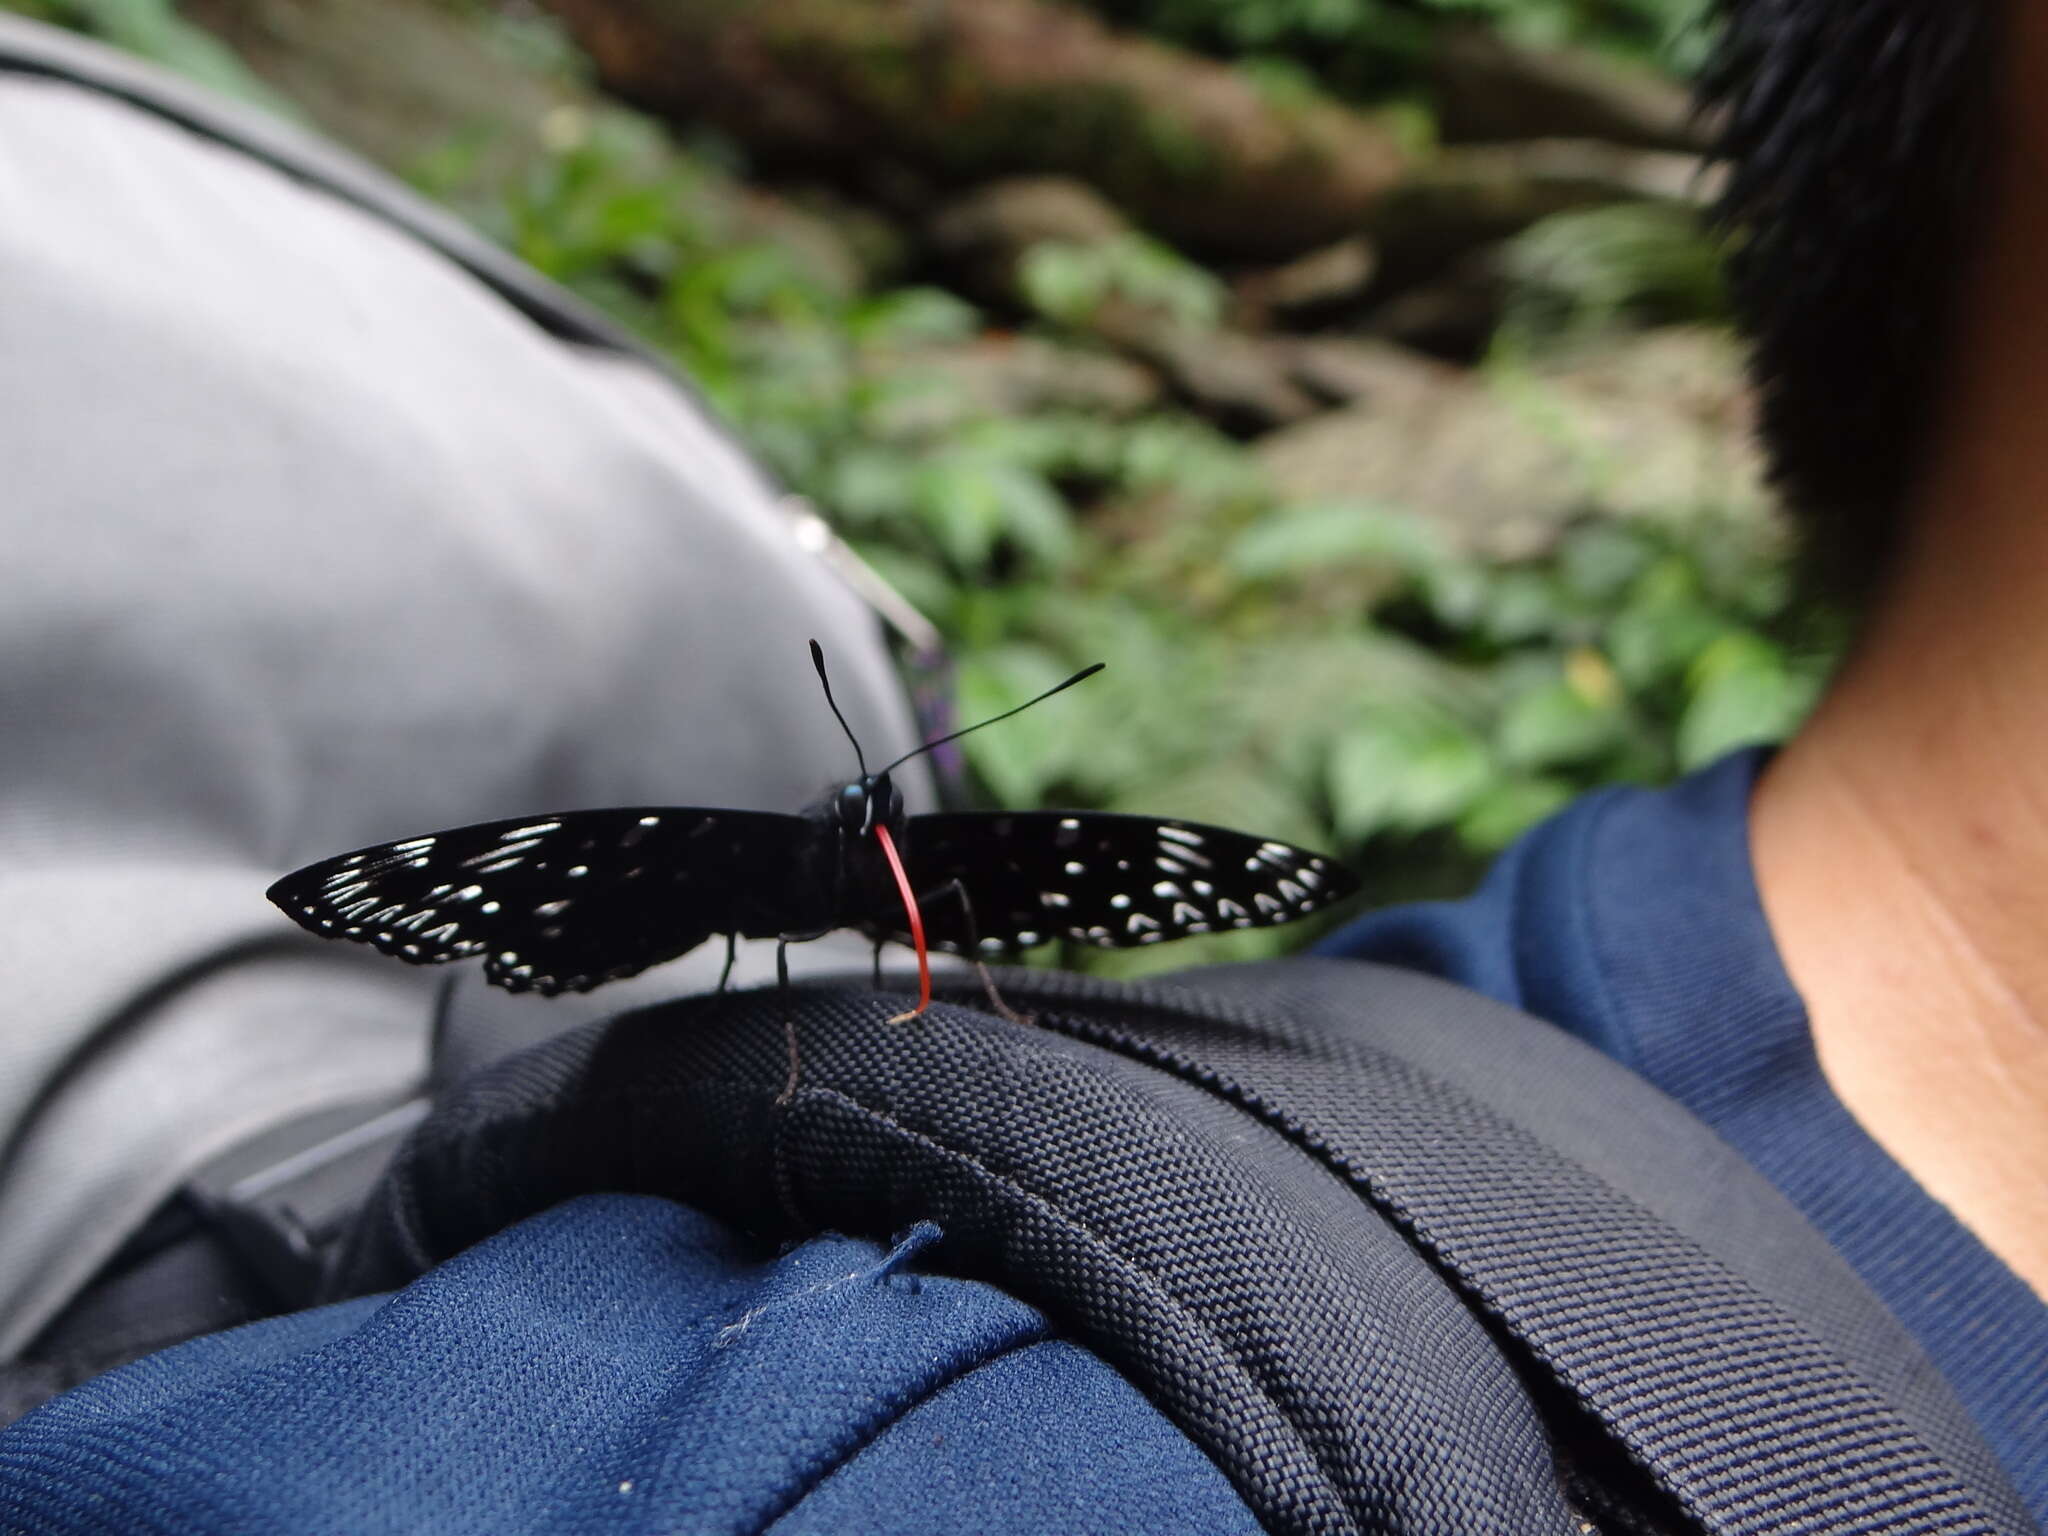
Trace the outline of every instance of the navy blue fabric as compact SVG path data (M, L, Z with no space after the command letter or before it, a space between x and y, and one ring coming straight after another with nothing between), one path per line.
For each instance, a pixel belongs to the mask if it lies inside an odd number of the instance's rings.
M1480 890L1464 902L1415 905L1368 916L1326 940L1321 952L1401 965L1456 981L1571 1030L1681 1102L1714 1128L1796 1204L1917 1338L1943 1372L2040 1524L2048 1528L2048 1307L1872 1141L1834 1096L1819 1068L1803 1003L1783 967L1756 891L1748 844L1747 805L1764 753L1736 754L1667 790L1616 789L1588 796L1527 836L1499 861Z
M1260 1529L1217 1469L1126 1382L1089 1353L1052 1337L1041 1314L983 1284L917 1273L916 1253L938 1235L927 1223L894 1248L833 1236L767 1255L702 1215L655 1197L604 1194L570 1201L468 1250L393 1296L362 1299L202 1338L109 1374L50 1403L0 1435L0 1530L41 1536L87 1532L386 1533L762 1532L788 1536L935 1536L974 1531L1252 1535Z

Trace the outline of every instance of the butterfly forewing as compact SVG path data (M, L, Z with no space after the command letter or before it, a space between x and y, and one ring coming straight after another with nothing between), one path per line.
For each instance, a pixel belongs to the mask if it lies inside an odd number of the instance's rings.
M356 851L300 869L271 886L268 897L300 925L321 936L354 939L412 963L429 964L482 955L488 980L514 991L582 991L680 955L717 932L762 937L816 928L829 918L829 897L818 824L796 816L719 809L656 807L581 811L479 824Z
M1111 949L1293 921L1353 893L1357 881L1341 866L1307 850L1235 831L1189 822L1111 813L928 814L910 818L904 858L930 943L963 954L973 942L986 954L1021 949L1055 938ZM943 891L957 878L970 896L972 921ZM879 926L887 937L903 937L898 917Z

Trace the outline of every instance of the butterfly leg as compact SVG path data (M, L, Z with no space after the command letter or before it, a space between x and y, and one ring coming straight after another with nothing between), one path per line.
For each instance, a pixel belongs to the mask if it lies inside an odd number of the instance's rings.
M882 978L881 959L883 944L882 940L874 940L872 946L872 985L875 990L880 990L882 986Z
M799 1046L794 1018L786 951L791 943L808 942L825 937L833 929L825 928L809 934L785 934L778 937L777 948L778 995L781 999L789 1065L789 1070L784 1089L775 1102L778 1107L786 1105L792 1100L798 1085L800 1066Z
M735 963L736 953L737 933L727 933L726 955L717 989L720 994L725 993Z
M788 1075L782 1092L775 1101L778 1107L788 1105L797 1090L800 1067L800 1057L790 992L790 985L786 954L790 939L786 937L778 940L776 959L778 979L778 993L782 1006L789 1065Z
M985 992L994 1012L1009 1022L1026 1025L1034 1023L1030 1016L1011 1009L1003 999L986 964L982 959L972 904L962 881L956 877L934 894L936 898L952 897L960 906L965 927L967 952L982 982Z

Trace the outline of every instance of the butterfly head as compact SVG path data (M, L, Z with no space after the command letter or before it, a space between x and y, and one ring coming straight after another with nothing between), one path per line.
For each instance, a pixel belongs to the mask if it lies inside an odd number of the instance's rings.
M858 836L870 836L878 824L900 829L906 815L904 800L888 772L884 771L849 783L841 787L833 801L837 821L842 830Z

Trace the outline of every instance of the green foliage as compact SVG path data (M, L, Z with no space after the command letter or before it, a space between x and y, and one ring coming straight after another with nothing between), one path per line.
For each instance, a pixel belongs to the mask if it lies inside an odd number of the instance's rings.
M963 744L971 767L994 801L1155 811L1237 824L1340 852L1368 866L1386 896L1470 877L1482 860L1577 792L1614 779L1657 780L1733 745L1783 732L1811 697L1817 675L1779 635L1786 597L1780 553L1763 531L1699 509L1661 524L1585 521L1543 555L1503 564L1462 553L1401 507L1343 502L1283 503L1247 452L1188 414L1159 410L1125 422L1069 412L952 414L936 429L905 407L943 380L916 362L920 347L970 336L982 322L970 305L927 288L847 298L811 281L787 255L723 227L707 170L623 119L591 122L503 206L478 211L521 256L605 307L692 373L776 472L823 507L871 561L936 620L957 653L960 715L991 715L1093 659L1112 665L1087 687ZM1025 289L1048 326L1077 329L1110 297L1165 309L1192 327L1215 323L1214 282L1148 242L1103 247L1040 246L1026 264ZM1582 312L1626 307L1645 285L1580 281ZM1120 973L1191 958L1182 945L1170 956L1068 956ZM1298 934L1218 939L1212 955L1269 953Z
M1675 203L1627 203L1555 215L1534 225L1504 245L1500 262L1509 286L1502 333L1515 344L1530 345L1594 334L1621 325L1727 320L1730 313L1718 245L1695 210Z
M1105 303L1116 301L1159 314L1177 329L1192 332L1213 331L1221 317L1227 292L1219 280L1154 239L1133 233L1095 242L1042 241L1024 251L1017 276L1024 299L1040 317L1058 326L1084 332Z
M1308 80L1353 99L1378 100L1426 87L1430 46L1442 26L1484 24L1529 46L1588 45L1686 70L1697 64L1705 46L1705 0L1086 0L1090 7L1116 23L1148 31L1188 47L1238 61L1284 60Z

